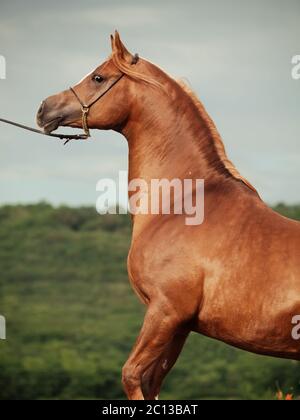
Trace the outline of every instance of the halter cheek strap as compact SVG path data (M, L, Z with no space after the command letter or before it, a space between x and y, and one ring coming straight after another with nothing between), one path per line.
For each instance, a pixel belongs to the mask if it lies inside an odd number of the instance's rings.
M74 88L70 86L70 90L74 95L78 101L81 107L82 117L82 127L84 131L84 133L83 138L87 139L91 137L89 128L88 123L88 118L89 112L91 107L96 103L114 87L125 75L123 72L118 78L113 81L105 91L100 94L97 98L87 105L83 101L76 92ZM137 63L139 59L139 54L135 54L131 63L133 65L137 64Z
M89 112L91 106L87 106L83 103L78 95L74 89L75 88L70 87L71 92L73 93L80 104L81 105L82 119L82 127L84 131L84 135L86 139L91 138L87 120Z

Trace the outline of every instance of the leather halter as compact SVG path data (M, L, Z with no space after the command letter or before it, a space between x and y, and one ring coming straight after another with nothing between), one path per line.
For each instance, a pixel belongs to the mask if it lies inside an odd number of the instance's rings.
M84 103L72 87L70 89L80 104L82 113L82 127L85 133L81 134L75 135L49 133L30 127L5 119L0 118L0 122L2 122L19 128L53 138L58 138L62 140L66 140L64 144L66 144L72 140L85 140L91 137L88 124L88 116L90 108L97 102L117 84L125 75L125 73L122 73L107 89L88 105L84 104ZM135 54L131 63L133 65L137 63L139 59L139 55Z
M83 101L76 92L74 88L70 86L70 90L74 95L78 101L81 107L82 117L82 127L84 131L84 135L85 139L87 139L91 137L89 128L88 123L88 118L89 112L92 106L95 104L113 88L125 75L125 73L122 73L118 78L113 81L107 89L103 92L94 100L87 105ZM139 54L135 54L131 63L133 65L137 64L137 63L139 59Z

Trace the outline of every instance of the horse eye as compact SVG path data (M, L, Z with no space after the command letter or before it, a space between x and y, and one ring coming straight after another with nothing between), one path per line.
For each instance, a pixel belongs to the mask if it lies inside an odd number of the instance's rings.
M99 83L101 83L104 79L102 76L98 75L94 75L92 79L96 82Z

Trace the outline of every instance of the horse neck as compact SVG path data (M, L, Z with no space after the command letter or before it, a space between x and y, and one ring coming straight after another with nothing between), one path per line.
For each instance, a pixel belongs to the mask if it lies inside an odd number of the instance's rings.
M143 96L143 104L134 104L131 115L122 131L128 141L129 149L129 181L136 179L141 179L147 182L149 188L153 179L159 180L188 179L205 179L205 211L210 214L210 221L214 220L212 214L219 220L220 213L228 214L241 205L245 206L250 200L257 200L257 196L242 182L237 179L228 169L219 153L223 146L219 138L219 147L215 139L218 134L214 125L199 102L199 108L194 99L173 80L164 83L170 93L166 95L154 89L149 90ZM133 238L138 237L141 233L157 215L133 215ZM227 158L223 149L223 158Z
M205 116L201 116L192 98L172 79L166 76L164 84L169 94L166 94L153 88L147 87L147 93L143 95L143 103L139 104L138 99L122 132L128 140L129 150L129 179L141 178L147 181L154 179L205 179L207 184L219 183L228 179L228 174L216 150L213 136L215 135Z

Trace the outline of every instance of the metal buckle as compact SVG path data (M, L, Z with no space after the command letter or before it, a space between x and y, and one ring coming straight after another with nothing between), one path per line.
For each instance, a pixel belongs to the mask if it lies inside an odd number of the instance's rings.
M90 136L90 133L88 125L88 123L87 119L90 108L87 106L82 106L82 123L83 129L87 138L86 138L87 140Z

